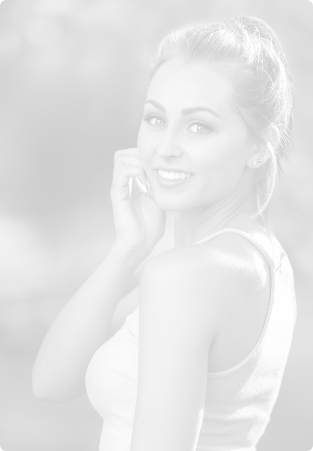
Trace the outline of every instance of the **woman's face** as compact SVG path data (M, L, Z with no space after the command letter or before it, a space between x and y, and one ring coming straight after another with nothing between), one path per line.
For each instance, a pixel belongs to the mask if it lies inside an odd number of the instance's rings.
M252 171L247 166L247 161L255 145L249 135L247 127L232 103L230 82L204 63L193 63L189 65L179 60L172 60L160 66L153 78L149 87L137 144L146 174L154 192L154 197L158 205L165 210L175 210L190 209L213 204L226 196L243 190L243 181Z

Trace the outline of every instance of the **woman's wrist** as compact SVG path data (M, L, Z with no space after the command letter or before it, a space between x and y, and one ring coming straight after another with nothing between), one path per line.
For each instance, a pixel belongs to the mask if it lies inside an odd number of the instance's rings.
M129 269L132 274L142 263L147 257L146 252L143 251L143 249L133 247L120 244L120 243L115 242L112 246L109 252L111 258L115 261Z

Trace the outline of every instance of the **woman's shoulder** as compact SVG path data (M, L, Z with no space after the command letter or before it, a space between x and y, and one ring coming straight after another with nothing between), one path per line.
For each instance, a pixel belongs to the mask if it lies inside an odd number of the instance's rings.
M188 270L188 273L196 271L198 274L203 272L208 277L208 270L220 272L222 276L231 273L239 275L243 274L247 275L252 274L256 275L259 272L264 272L264 268L269 269L268 261L270 257L271 244L271 240L268 235L258 228L243 229L227 228L220 233L198 244L188 245L170 249L154 257L146 266L149 271L166 271L177 268Z
M265 263L249 241L242 236L228 233L224 233L200 244L171 249L158 255L148 262L142 273L140 283L140 301L141 319L144 323L146 317L149 325L160 318L172 324L173 330L177 330L177 324L188 324L189 338L198 342L202 340L208 345L224 330L226 321L233 329L235 325L245 322L244 318L250 317L249 322L257 321L261 311L267 309L270 287L270 281Z
M190 302L197 302L205 304L204 309L208 308L217 310L225 308L225 303L251 303L251 299L259 299L264 291L264 299L268 290L270 275L270 269L266 258L255 245L244 236L236 233L228 233L224 232L217 235L202 243L170 249L158 255L147 264L144 270L145 276L149 278L150 288L155 284L162 285L164 290L168 289L172 292L176 291L180 296L184 293L192 293Z

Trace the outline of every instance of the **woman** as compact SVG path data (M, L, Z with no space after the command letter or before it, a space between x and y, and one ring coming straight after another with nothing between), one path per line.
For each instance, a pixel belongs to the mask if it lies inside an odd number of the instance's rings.
M272 194L277 176L281 171L291 132L293 105L293 87L286 61L275 34L267 24L257 18L241 17L226 22L198 26L174 32L165 38L160 45L152 71L136 149L116 151L111 195L116 232L116 241L103 262L62 310L44 340L33 370L33 384L36 395L47 400L68 400L85 392L85 379L89 398L104 420L100 446L100 451L253 451L264 431L277 397L290 347L296 315L292 268L285 252L270 230L264 212ZM175 211L175 247L147 261L142 271L138 291L138 306L115 334L110 328L116 307L131 285L136 270L147 258L165 231L165 211ZM136 177L141 188L130 195L129 181Z

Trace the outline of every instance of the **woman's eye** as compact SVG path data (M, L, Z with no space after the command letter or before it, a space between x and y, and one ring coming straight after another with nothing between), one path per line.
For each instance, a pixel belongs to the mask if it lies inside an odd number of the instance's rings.
M211 131L211 128L205 124L203 123L198 123L191 124L188 129L192 132L194 133L201 134L205 134Z
M163 126L165 126L165 121L161 118L157 116L149 116L144 118L144 120L149 124L156 127Z

